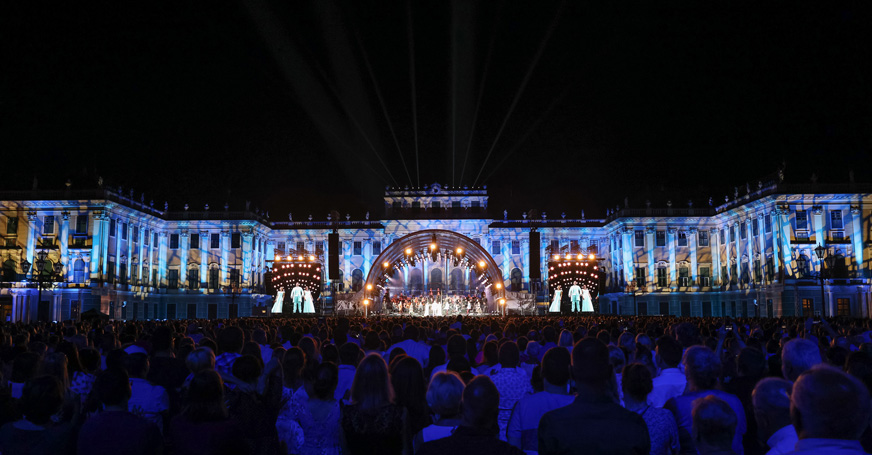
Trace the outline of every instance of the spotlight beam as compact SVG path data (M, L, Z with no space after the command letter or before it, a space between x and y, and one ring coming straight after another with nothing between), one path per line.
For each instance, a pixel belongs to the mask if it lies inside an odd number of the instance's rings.
M420 187L420 171L418 141L417 110L416 89L415 60L415 53L412 10L412 5L410 0L407 9L407 20L409 40L408 44L410 60L409 65L411 88L411 96L415 152L416 168L416 185Z

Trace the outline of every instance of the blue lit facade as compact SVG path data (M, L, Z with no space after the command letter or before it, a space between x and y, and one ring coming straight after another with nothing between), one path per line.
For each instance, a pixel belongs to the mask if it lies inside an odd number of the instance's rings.
M276 255L313 254L326 266L328 255L328 234L335 229L340 237L339 263L341 278L335 282L335 293L359 292L381 251L402 236L428 228L457 232L479 243L498 264L507 290L517 297L531 290L530 269L539 267L543 281L548 279L547 263L556 254L596 254L602 271L598 308L604 313L701 316L743 315L786 316L819 313L870 316L870 247L872 187L857 184L796 186L772 182L734 195L718 207L617 208L604 219L571 219L530 212L519 217L488 206L487 189L445 188L437 184L417 189L386 188L382 215L359 219L333 212L325 220L273 221L257 213L220 208L174 211L162 210L115 189L84 191L33 191L0 193L0 260L2 264L0 316L11 321L65 320L92 309L124 319L213 318L256 315L271 302L264 279ZM474 275L462 267L424 262L397 275L391 281L392 292L472 292ZM23 258L32 263L41 249L47 250L49 261L63 263L63 281L42 292L42 304L37 303L37 290L20 268ZM533 227L540 233L540 264L529 264L529 233ZM813 250L825 246L828 259L821 261ZM325 280L322 296L330 295L331 288ZM823 298L818 276L824 268Z

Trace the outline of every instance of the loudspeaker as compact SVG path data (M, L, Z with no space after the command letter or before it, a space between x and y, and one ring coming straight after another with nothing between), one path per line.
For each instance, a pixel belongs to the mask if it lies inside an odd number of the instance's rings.
M537 231L531 231L529 234L529 262L530 266L529 275L531 281L540 281L541 279L540 241L540 233Z
M339 260L338 256L339 244L339 238L338 233L330 233L328 236L328 278L331 280L339 279Z

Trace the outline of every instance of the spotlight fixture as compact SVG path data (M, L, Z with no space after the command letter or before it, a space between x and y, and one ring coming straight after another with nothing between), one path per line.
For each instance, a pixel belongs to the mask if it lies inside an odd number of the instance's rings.
M386 261L382 264L384 268L386 268L387 269L390 265L390 263Z

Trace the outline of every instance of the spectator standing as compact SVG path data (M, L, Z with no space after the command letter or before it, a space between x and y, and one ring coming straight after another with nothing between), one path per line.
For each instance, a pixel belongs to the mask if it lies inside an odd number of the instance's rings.
M146 379L149 369L149 362L146 354L136 353L127 356L124 360L124 366L129 375L132 392L128 403L129 411L155 423L163 432L165 419L169 417L169 396L163 387L153 384Z
M660 369L660 374L653 378L653 389L648 398L648 403L653 406L658 407L663 407L670 398L678 396L684 393L687 383L685 375L679 368L682 356L682 348L680 344L672 338L667 336L664 336L657 339L656 346L656 358L657 364Z

